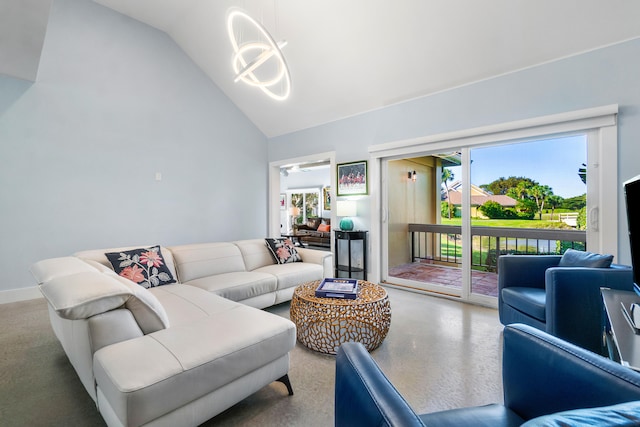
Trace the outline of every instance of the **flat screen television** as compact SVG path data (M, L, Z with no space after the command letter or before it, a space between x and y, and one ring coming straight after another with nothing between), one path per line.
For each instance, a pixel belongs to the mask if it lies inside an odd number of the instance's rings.
M626 207L631 255L635 287L637 292L640 291L638 287L640 283L640 175L639 175L623 183Z

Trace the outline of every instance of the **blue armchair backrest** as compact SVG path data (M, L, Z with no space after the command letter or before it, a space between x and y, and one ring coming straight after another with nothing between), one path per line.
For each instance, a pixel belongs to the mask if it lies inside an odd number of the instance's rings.
M515 324L506 327L504 331L503 366L503 385L505 406L526 421L542 415L580 408L607 406L630 401L640 401L640 373L527 325ZM339 348L336 358L335 413L335 427L352 426L423 426L423 422L389 381L362 345L358 343L345 343ZM468 408L463 411L449 411L441 413L440 419L451 418L451 425L459 425L462 420L467 420L474 408ZM478 414L487 414L478 408Z
M608 359L529 326L518 324L506 326L504 331L503 362L503 385L505 405L526 420L542 415L573 409L604 406L625 402L640 400L640 374Z

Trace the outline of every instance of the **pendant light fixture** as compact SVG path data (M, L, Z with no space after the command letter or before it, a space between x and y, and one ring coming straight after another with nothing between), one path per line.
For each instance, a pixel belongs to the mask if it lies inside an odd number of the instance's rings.
M235 83L241 81L248 85L256 87L275 100L286 100L291 93L291 80L289 70L281 49L287 45L286 41L276 42L263 25L241 10L233 8L227 16L227 28L230 40L234 53L232 60L232 66L235 74L234 79Z

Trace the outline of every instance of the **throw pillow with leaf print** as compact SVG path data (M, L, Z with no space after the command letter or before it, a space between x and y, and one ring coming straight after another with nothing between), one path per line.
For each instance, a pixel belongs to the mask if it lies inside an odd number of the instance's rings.
M147 248L140 248L127 251L107 253L105 254L109 260L117 274L134 282L146 288L154 287L177 282L171 272L166 266L159 245Z

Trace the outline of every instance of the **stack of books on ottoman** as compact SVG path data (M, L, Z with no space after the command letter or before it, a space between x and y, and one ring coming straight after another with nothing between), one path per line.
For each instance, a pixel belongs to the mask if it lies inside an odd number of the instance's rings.
M315 296L325 298L357 299L358 283L358 279L330 278L324 278L315 291Z

